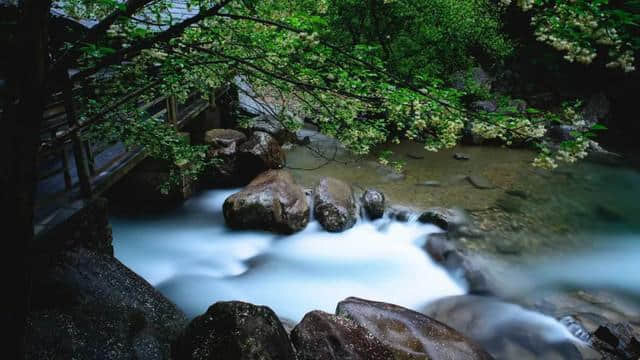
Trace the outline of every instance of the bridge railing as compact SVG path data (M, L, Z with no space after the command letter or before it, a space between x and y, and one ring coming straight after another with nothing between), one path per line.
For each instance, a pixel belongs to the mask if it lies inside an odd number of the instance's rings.
M73 88L67 83L63 91L55 94L43 114L44 119L41 134L41 147L39 153L39 184L36 207L43 207L53 203L91 197L94 193L94 184L106 172L132 154L121 144L91 140L87 135L90 126L103 121L107 114L118 109L122 104L132 101L141 94L150 89L154 84L131 93L110 105L89 119L82 122L78 119L73 99L83 89ZM178 129L209 107L215 107L215 98L221 96L221 91L218 89L211 92L209 100L204 100L200 94L192 93L184 103L179 103L174 96L160 96L147 103L138 105L138 109L146 112L148 116L163 120L174 125Z

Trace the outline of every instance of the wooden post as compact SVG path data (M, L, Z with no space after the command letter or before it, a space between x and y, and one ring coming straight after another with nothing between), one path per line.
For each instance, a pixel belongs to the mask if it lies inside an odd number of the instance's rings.
M65 186L66 190L71 190L72 188L72 179L70 171L70 165L68 153L66 144L63 144L61 151L63 164L63 170L64 174Z
M177 107L176 99L174 95L169 95L171 96L168 96L166 101L167 107L167 114L168 118L167 118L169 123L174 125L177 124L178 120Z
M73 149L80 186L82 196L86 197L90 197L92 193L91 184L91 178L87 158L79 130L75 130L72 134L72 139ZM66 80L63 92L67 122L72 126L78 126L79 124L73 104L72 91L72 87L73 85L68 76L68 72L65 75Z

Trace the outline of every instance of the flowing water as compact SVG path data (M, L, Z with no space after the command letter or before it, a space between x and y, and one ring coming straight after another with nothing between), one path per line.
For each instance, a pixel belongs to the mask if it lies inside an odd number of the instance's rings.
M354 158L332 140L308 131L312 147L297 147L289 151L287 166L301 185L311 187L323 176L333 176L351 183L358 192L371 186L383 191L390 203L408 206L417 210L435 206L458 206L468 211L479 227L489 235L481 239L462 239L466 247L495 260L496 268L500 268L499 285L510 300L535 308L553 304L553 309L545 311L550 317L514 305L468 297L446 298L466 293L466 284L434 263L422 248L428 234L440 231L436 226L414 222L400 223L386 218L375 221L360 220L354 228L339 234L325 233L315 221L301 232L287 237L256 231L231 231L225 227L221 210L224 199L236 190L214 190L202 192L171 212L145 216L111 216L116 257L150 282L192 317L204 312L209 305L220 300L241 300L270 306L279 316L297 323L306 312L317 309L333 312L339 300L352 296L393 303L418 310L436 306L429 313L453 324L460 315L447 312L448 298L462 304L466 310L486 320L478 339L499 358L550 358L573 359L575 355L542 354L539 349L554 348L548 344L579 343L556 318L561 319L567 313L606 313L613 317L640 325L640 178L636 169L583 163L550 172L535 170L530 165L533 155L530 151L485 147L462 147L434 154L424 151L419 144L405 143L391 146L395 159L406 162L404 175L377 164L374 157ZM496 345L496 341L511 336L519 345ZM469 154L472 160L460 161L452 158L455 151ZM599 294L600 289L616 293L614 300ZM527 348L526 352L513 352L514 348Z
M203 312L217 300L239 300L271 306L280 316L297 322L310 310L318 309L333 312L338 302L350 296L357 296L415 308L444 296L463 294L465 290L464 284L454 279L432 261L422 249L427 234L440 231L436 226L417 223L400 223L382 219L373 222L362 221L348 231L339 234L325 232L317 222L310 223L305 230L291 236L282 236L256 231L230 231L225 227L221 209L225 198L235 191L206 191L174 212L155 218L128 219L112 217L117 257L174 301L192 317Z

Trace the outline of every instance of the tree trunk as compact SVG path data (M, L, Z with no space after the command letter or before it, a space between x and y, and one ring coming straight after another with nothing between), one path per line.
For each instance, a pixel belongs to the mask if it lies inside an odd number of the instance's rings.
M29 309L29 293L30 275L29 252L33 238L33 228L34 196L37 177L37 155L40 139L39 133L44 104L46 71L48 63L48 34L47 27L50 8L50 0L24 0L19 2L20 10L15 35L15 47L6 51L7 56L13 56L8 74L6 94L6 102L1 139L2 163L2 203L5 208L3 215L6 221L3 231L5 244L14 246L13 250L5 249L3 262L4 268L2 272L6 279L5 305L2 311L9 347L4 350L5 358L20 359L25 357L25 339L26 319Z

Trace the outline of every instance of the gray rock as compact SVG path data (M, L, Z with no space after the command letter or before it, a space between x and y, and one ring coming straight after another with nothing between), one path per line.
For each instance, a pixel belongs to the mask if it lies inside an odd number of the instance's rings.
M385 205L385 198L384 194L374 189L367 189L362 196L362 205L367 215L371 219L376 219L380 218L384 215Z
M438 207L434 207L427 210L419 216L418 221L425 223L431 223L436 225L445 230L453 231L465 225L469 225L469 218L462 210Z
M579 350L569 337L562 338L564 333L563 326L544 316L516 305L503 302L490 297L465 295L444 298L436 301L425 307L421 312L435 319L447 324L482 346L497 359L544 359L577 360L583 359Z
M261 115L251 120L250 129L254 132L258 131L267 133L274 137L281 145L287 142L295 142L297 139L295 133L289 131L286 127L282 125L281 121L277 118L271 115Z
M349 185L337 179L325 177L321 179L314 191L314 216L327 231L334 232L340 232L350 228L354 225L357 219L357 211L352 189Z
M368 330L349 319L319 311L312 311L306 315L291 333L291 339L297 351L298 360L387 360L393 358L393 354L376 338L370 334Z
M588 128L597 123L602 123L609 113L611 104L609 100L603 92L600 92L592 95L582 112L582 116L586 123Z
M478 175L471 175L467 177L467 179L475 188L480 189L494 189L495 187L489 180L482 176Z
M574 137L570 134L578 128L572 125L567 125L563 124L561 125L554 125L549 128L546 135L555 141L559 142L571 140Z
M496 102L492 100L484 100L482 101L476 101L471 104L471 108L476 111L482 111L491 113L496 112L498 107Z
M246 140L247 138L245 134L239 131L231 129L213 129L206 132L204 139L205 144L209 145L216 149L224 148L229 146L233 144L238 145Z
M417 182L416 186L433 187L438 187L442 186L441 182L433 180L429 180L418 183Z
M592 340L594 345L616 355L617 355L624 359L635 359L640 358L640 334L635 333L631 325L625 322L626 323L608 324L599 326L597 330L594 332Z
M270 360L295 360L295 354L285 330L275 314L270 308L236 301L230 302L219 302L209 307L206 313L195 318L189 325L176 344L175 358L179 359L208 360L251 360L255 359Z
M269 134L262 132L254 132L250 138L238 147L238 165L244 178L248 180L265 171L271 169L279 169L283 167L285 162L285 155L277 141Z
M437 360L454 359L458 360L473 359L493 359L490 355L477 344L450 327L438 321L417 312L391 304L376 302L355 298L348 298L338 304L336 314L348 318L365 328L393 353L393 359L424 359Z
M416 213L410 208L398 205L392 205L388 210L388 215L391 219L402 222L407 222L412 218L416 218Z
M308 223L310 210L304 193L301 187L297 185L289 173L282 170L270 170L258 176L242 191L232 195L224 201L223 212L227 225L236 229L259 229L287 233L293 233L303 229Z
M471 158L468 154L460 153L455 153L453 157L457 160L470 160Z
M490 75L485 72L481 67L475 67L470 69L469 73L462 71L458 72L452 76L452 87L453 87L459 90L468 90L469 86L473 86L485 88L486 90L490 90L492 86L493 80Z

